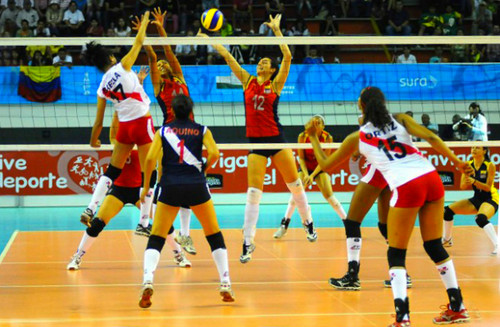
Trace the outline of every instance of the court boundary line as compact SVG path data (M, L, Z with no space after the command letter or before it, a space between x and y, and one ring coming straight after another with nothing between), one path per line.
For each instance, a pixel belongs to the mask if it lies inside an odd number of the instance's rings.
M19 232L19 230L14 230L14 231L11 235L1 254L0 255L0 264L2 264L4 259L17 236Z

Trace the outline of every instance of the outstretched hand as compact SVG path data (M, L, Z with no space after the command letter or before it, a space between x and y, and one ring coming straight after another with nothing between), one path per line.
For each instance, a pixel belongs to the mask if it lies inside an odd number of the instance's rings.
M152 22L152 24L154 24L160 27L163 27L165 17L167 13L167 11L162 12L160 7L157 7L156 9L155 7L152 13L154 19Z
M311 118L305 125L305 130L310 137L313 136L317 135L317 131L319 130L319 123L317 119Z
M269 19L271 21L267 22L265 22L263 23L274 31L279 30L280 30L280 23L282 15L280 14L278 14L273 18L270 14Z
M459 169L462 173L467 175L470 176L474 174L474 170L472 167L468 162L460 161L461 162L457 165L457 169Z
M144 79L145 80L149 73L149 67L147 66L141 66L141 67L140 71L136 73L141 84L143 84Z
M137 31L139 30L141 25L141 21L139 17L137 16L135 16L133 20L131 22L132 26L132 30Z

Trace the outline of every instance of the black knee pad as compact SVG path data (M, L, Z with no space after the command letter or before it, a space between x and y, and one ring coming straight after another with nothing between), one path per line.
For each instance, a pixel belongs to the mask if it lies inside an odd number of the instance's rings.
M453 221L455 213L448 207L450 206L446 206L444 210L444 220L447 221Z
M165 243L165 238L155 235L150 235L150 237L149 237L146 249L154 249L161 253L163 247Z
M449 258L449 256L447 252L444 248L442 244L442 240L440 238L433 240L424 242L423 246L426 252L429 256L436 264L442 262L447 259Z
M477 224L480 228L484 228L489 222L489 221L486 215L482 214L478 214L477 216L476 214L476 218L475 220Z
M390 247L389 247L387 252L387 256L389 265L390 268L397 267L405 267L405 262L407 249L401 249Z
M96 217L91 221L91 226L86 229L87 234L92 237L97 237L104 228L106 225L100 218Z
M116 167L110 164L109 164L107 169L104 175L111 179L113 182L121 173L122 169Z
M210 244L211 250L212 252L218 249L226 249L226 248L223 236L221 232L220 231L216 233L211 235L206 236L206 238L209 244Z
M157 172L158 171L154 170L153 171L150 178L149 186L150 188L154 188L156 184L157 178Z
M343 222L345 227L346 237L349 238L361 238L361 232L360 227L361 223L348 219L344 219Z
M385 224L378 222L378 227L381 234L384 238L385 239L387 240L387 224Z
M169 235L173 234L175 230L173 226L173 224L169 230L168 235Z

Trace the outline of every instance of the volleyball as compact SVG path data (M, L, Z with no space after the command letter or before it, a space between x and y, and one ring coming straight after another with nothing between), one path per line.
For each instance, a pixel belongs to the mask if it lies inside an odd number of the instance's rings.
M204 28L209 31L217 31L222 27L223 23L224 17L221 11L217 10L219 9L212 8L207 10L202 14L201 19L201 23Z

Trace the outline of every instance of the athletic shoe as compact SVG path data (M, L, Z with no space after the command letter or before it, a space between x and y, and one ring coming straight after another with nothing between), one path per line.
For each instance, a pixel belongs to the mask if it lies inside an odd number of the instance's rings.
M240 262L242 263L246 263L251 260L252 256L252 252L253 253L255 249L255 245L253 243L249 245L245 245L243 242L243 247L242 254L240 257Z
M147 227L143 227L142 224L139 223L136 228L134 233L137 235L142 236L149 237L151 234L152 226L150 223Z
M317 239L317 234L315 229L314 228L312 220L309 224L303 224L307 236L307 240L311 242L315 242Z
M234 294L231 288L231 285L229 284L221 284L219 290L220 294L222 297L222 301L225 302L234 302L235 300Z
M470 321L470 317L466 309L463 309L458 312L452 311L449 304L447 305L441 306L442 311L439 316L434 318L433 320L434 324L438 324L440 325L456 323L462 323Z
M94 216L94 215L93 211L89 208L86 208L82 214L81 215L80 219L81 223L87 226L87 227L91 227L91 222Z
M346 273L343 277L338 279L334 278L330 278L329 280L329 284L333 287L337 289L346 290L353 290L357 291L361 289L360 282L360 281L357 275L352 275L348 273Z
M410 326L410 321L408 320L404 320L400 322L395 322L388 326L389 327L410 327L411 325Z
M452 247L453 245L453 241L451 237L449 240L446 240L444 237L442 240L442 245L445 247Z
M176 235L174 239L186 252L192 255L196 255L197 253L196 249L194 247L192 238L189 236L183 236L179 234L180 235Z
M273 237L276 239L279 239L286 235L287 231L290 221L290 219L288 219L285 217L281 220L281 224L278 230L274 233Z
M178 252L174 251L174 261L178 266L182 267L186 267L188 268L192 266L191 262L187 259L183 252Z
M67 266L67 270L78 270L80 266L81 262L81 256L78 255L78 253L75 253L72 257L70 262L69 262Z
M154 292L152 283L144 283L143 286L139 303L140 308L148 308L150 307L152 303L151 298Z
M407 276L407 289L412 288L413 284L412 286L412 280L410 276L408 274ZM389 288L391 288L391 280L384 280L384 287Z
M490 253L493 255L497 255L498 251L498 244L496 244L492 252Z

